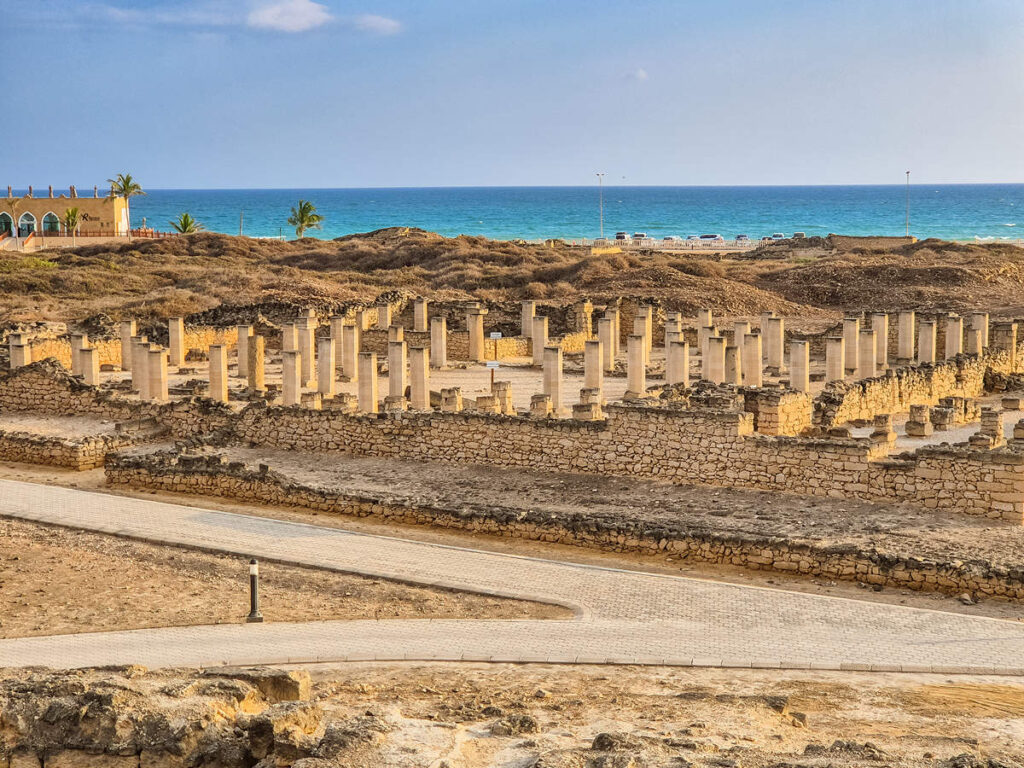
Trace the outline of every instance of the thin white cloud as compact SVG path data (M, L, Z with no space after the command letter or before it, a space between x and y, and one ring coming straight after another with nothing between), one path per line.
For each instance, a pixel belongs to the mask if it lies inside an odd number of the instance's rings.
M649 79L649 74L644 68L640 67L627 73L626 77L638 82L642 82Z
M401 23L396 20L383 16L372 14L363 14L353 18L351 22L353 27L361 31L368 32L380 35L394 35L401 31L402 27Z
M248 14L247 23L250 27L294 33L307 31L324 25L333 19L326 6L309 0L276 0L278 1L260 5Z

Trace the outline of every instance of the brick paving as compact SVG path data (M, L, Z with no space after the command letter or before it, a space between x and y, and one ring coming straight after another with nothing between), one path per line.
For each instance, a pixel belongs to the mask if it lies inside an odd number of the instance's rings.
M1024 674L1024 624L836 598L542 560L362 534L127 497L11 481L0 481L0 515L236 554L436 586L556 603L575 609L576 619L561 621L495 620L368 620L285 624L198 626L0 640L0 666L72 667L135 663L151 667L359 660L469 660L616 663Z

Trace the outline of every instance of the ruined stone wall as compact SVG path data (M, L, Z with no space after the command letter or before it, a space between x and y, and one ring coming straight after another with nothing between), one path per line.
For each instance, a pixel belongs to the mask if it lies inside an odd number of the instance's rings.
M308 509L324 513L377 518L401 524L425 525L612 551L662 555L670 553L686 560L801 574L957 595L965 592L1024 600L1024 580L1019 572L1008 573L984 563L936 563L856 551L838 552L815 546L795 544L768 537L718 535L669 525L652 529L646 521L621 520L552 520L546 513L511 509L449 509L388 499L353 496L322 488L298 484L270 471L253 472L240 463L225 463L218 457L178 457L153 455L116 457L106 464L106 480L113 486L154 489Z
M796 436L812 426L812 419L814 411L814 403L810 394L793 391L760 390L750 390L745 399L744 409L752 413L755 420L755 429L759 434Z
M650 477L676 483L762 489L810 495L852 497L878 501L904 501L971 514L985 514L1024 523L1024 450L927 450L886 461L890 446L863 438L814 439L754 434L754 416L748 412L609 405L603 421L534 419L480 413L400 412L384 415L358 415L296 407L270 407L259 401L239 412L200 397L164 404L144 403L85 385L48 363L38 363L0 376L0 409L67 414L91 413L115 419L152 418L178 437L194 437L218 431L244 443L305 452L336 452L427 461L533 468L542 470Z
M112 451L131 445L135 442L131 437L115 435L102 435L73 439L33 434L15 431L0 431L0 461L19 462L63 467L81 471L103 466L106 455Z
M853 421L870 420L877 414L907 412L912 404L936 405L943 397L961 397L974 398L983 395L986 373L992 372L1008 374L1021 371L1022 356L1019 351L1014 360L1006 351L998 351L981 356L964 355L934 364L909 366L890 370L883 376L855 382L833 382L828 384L816 402L817 418L822 427L828 427Z
M237 327L223 328L208 326L186 327L183 344L186 355L191 349L206 350L213 344L227 344L231 346L237 346ZM69 337L36 338L30 341L31 360L38 361L54 357L65 369L71 370L71 349ZM121 343L119 338L90 341L90 346L99 350L99 365L121 366Z

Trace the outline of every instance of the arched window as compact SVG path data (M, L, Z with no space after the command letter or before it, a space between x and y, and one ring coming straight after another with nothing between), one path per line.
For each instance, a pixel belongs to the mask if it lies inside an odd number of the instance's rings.
M42 229L44 233L58 234L60 230L60 221L54 212L49 212L42 218Z
M18 227L20 236L24 237L35 231L36 227L36 219L31 213L25 212L19 219Z
M13 234L13 218L5 212L0 214L0 236Z

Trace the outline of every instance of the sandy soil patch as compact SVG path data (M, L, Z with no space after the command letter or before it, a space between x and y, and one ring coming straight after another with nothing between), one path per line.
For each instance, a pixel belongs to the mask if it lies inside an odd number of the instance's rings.
M138 542L114 537L0 518L0 638L199 624L241 623L248 611L248 560ZM302 621L379 618L568 618L572 612L554 606L398 584L379 579L266 563L262 564L262 611L267 621Z

